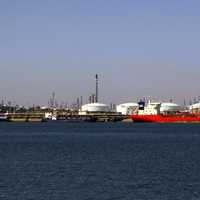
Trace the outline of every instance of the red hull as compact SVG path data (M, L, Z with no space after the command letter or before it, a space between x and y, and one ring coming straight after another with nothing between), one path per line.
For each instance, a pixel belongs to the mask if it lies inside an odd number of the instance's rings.
M161 115L132 115L130 116L134 122L153 122L157 123L158 122L200 122L200 115L182 114L183 115L178 114L172 115L163 115L159 114Z

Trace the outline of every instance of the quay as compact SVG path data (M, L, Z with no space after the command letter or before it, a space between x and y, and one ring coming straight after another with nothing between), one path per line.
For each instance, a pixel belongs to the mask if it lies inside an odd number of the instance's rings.
M76 120L92 122L115 122L124 121L128 119L130 119L130 117L126 115L122 115L117 113L88 113L83 115L75 114L59 115L58 113L57 120L72 120L76 121Z
M40 122L44 121L44 114L42 113L37 114L39 113L9 113L7 116L7 121L12 122Z
M130 121L130 117L126 115L122 115L117 113L89 113L82 115L77 114L79 113L60 113L58 112L54 115L56 116L56 120L61 121L59 120L68 121L74 121L97 122L113 122L126 121ZM7 117L7 121L12 122L41 122L50 121L46 118L45 117L45 113L36 113L32 112L34 113L8 113Z

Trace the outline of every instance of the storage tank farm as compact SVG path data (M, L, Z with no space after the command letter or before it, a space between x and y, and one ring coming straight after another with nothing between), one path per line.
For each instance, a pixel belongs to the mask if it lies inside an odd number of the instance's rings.
M95 94L96 95L92 94L89 99L89 103L84 105L83 104L79 112L80 115L85 115L89 113L91 114L92 113L106 113L110 112L109 106L103 103L100 103L99 100L99 77L97 73L95 76Z

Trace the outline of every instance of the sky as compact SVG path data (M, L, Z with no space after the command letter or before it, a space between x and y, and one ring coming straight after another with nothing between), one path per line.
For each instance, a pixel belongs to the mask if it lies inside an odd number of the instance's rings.
M182 103L200 95L200 14L199 10L200 0L170 0L166 1L156 0L65 0L0 0L0 98L12 101L22 105L30 105L35 104L46 105L53 91L56 93L56 98L60 101L73 102L79 96L83 96L84 102L88 102L88 96L95 91L95 74L98 73L100 78L99 93L101 102L106 103L114 102L115 103L134 102L143 97L149 97L156 100L167 101L172 98L174 102Z

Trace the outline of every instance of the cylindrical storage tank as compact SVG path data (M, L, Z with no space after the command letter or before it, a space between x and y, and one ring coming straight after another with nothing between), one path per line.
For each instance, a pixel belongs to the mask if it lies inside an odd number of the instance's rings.
M108 106L106 104L98 103L90 103L92 104L87 104L82 106L81 111L84 112L108 112L110 111Z
M127 115L135 113L133 112L137 110L139 106L138 103L125 103L123 104L117 105L117 109L116 110L117 112L122 114L123 115Z
M166 112L176 112L184 110L183 109L180 105L173 103L161 103L160 111L161 113Z

